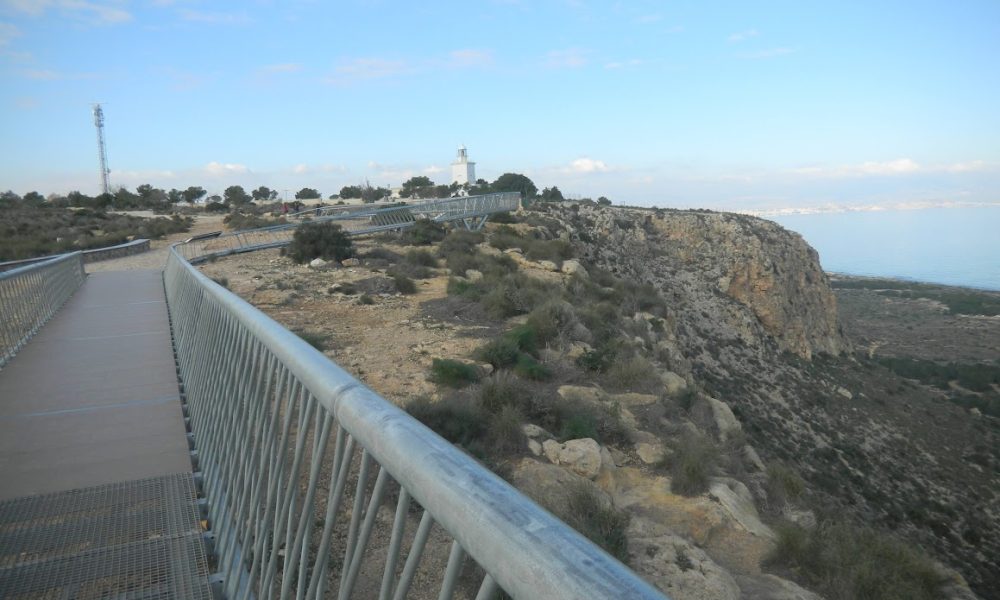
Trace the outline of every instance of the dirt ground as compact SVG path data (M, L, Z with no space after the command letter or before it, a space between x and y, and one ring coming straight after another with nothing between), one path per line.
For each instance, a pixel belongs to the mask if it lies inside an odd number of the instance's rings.
M196 235L224 229L223 215L202 215L195 216L195 222L190 231L168 235L164 240L152 240L150 244L150 251L130 256L87 264L85 268L88 273L96 272L163 268L167 257L167 251L170 245ZM146 211L136 211L132 214L139 216L149 216Z
M939 302L922 298L912 299L884 296L871 289L836 289L840 320L848 336L858 349L874 356L907 357L928 360L963 362L992 362L1000 360L1000 316L953 315Z
M477 325L464 325L424 309L446 300L447 269L436 269L433 278L415 281L418 290L412 295L397 294L385 268L366 266L345 267L329 265L320 269L299 265L272 249L232 256L202 265L202 272L218 281L225 281L231 290L289 329L320 339L323 353L389 400L401 406L418 395L436 396L436 386L426 379L433 358L465 359L490 333L492 329ZM349 295L330 290L336 284L352 284L360 291ZM380 242L378 246L403 254L409 248ZM370 248L371 242L362 240L355 244L361 253ZM362 304L359 299L366 288L373 304Z

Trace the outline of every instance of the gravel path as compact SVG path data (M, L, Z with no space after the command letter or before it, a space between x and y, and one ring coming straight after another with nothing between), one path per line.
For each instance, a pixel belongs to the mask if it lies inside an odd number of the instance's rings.
M151 241L151 250L140 254L87 264L85 268L88 273L108 271L120 271L150 269L162 269L166 263L168 249L171 244L184 240L192 236L223 229L222 215L197 215L191 231L169 235L165 239Z

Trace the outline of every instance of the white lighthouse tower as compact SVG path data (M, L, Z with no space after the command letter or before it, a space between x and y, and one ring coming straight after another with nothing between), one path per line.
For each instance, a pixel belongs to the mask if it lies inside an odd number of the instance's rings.
M456 161L452 163L452 181L462 185L467 184L474 184L476 180L475 175L475 162L468 162L467 149L463 144L458 150Z

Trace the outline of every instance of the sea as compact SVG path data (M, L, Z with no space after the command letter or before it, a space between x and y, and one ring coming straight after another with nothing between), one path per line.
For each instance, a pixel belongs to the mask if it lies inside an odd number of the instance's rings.
M764 217L802 235L805 240L818 251L823 269L829 272L856 275L895 278L1000 291L1000 204L988 206L788 214Z

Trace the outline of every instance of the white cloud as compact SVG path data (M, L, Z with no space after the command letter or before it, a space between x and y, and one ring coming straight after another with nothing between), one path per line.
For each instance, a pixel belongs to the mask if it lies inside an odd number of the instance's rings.
M971 161L951 164L944 167L944 171L951 173L962 173L979 172L996 170L1000 165L993 163L992 164L982 160L975 160Z
M326 83L339 84L348 84L363 81L391 78L411 74L415 68L408 62L401 60L394 60L375 57L363 57L353 59L343 60L334 70L334 74L326 79Z
M250 18L246 13L240 12L214 12L186 9L182 9L178 13L181 19L187 21L201 23L223 25L245 25L251 22Z
M579 68L585 66L588 62L586 55L586 51L579 48L570 48L561 50L554 50L547 53L543 61L544 66L550 68Z
M641 59L634 58L622 61L615 61L609 62L604 65L605 69L611 70L629 68L641 66L646 62Z
M305 164L298 164L293 167L292 172L295 174L305 174L309 172L310 168Z
M47 69L26 69L19 71L19 74L28 79L43 81L57 81L80 80L85 80L98 78L99 74L95 73L81 72L71 73Z
M14 25L7 23L0 23L0 47L6 46L17 37L21 35L20 30Z
M2 0L2 6L8 11L33 17L43 16L50 9L57 9L63 16L98 25L117 24L132 20L132 14L121 7L123 2L116 0L100 2L93 2L86 0Z
M844 165L833 167L805 167L792 170L795 174L825 178L839 178L873 176L892 176L916 173L924 169L916 162L908 157L887 161L869 161L855 165Z
M740 53L736 55L738 58L747 59L765 59L778 57L794 53L797 49L789 47L775 47L756 51L746 52Z
M241 164L229 163L223 163L212 161L207 164L203 170L205 174L215 177L237 174L245 174L249 172L249 170L247 166Z
M755 29L751 29L731 34L728 38L729 43L739 43L758 36L761 34Z
M427 175L432 175L444 172L447 170L443 167L438 166L433 165L426 167L422 172Z
M448 66L455 68L469 68L490 66L493 62L493 55L492 51L475 49L458 49L449 53Z
M583 174L603 172L611 171L604 161L583 157L572 161L566 170L567 172L579 174Z
M263 74L290 73L298 72L303 70L303 65L298 63L284 63L280 64L267 65L260 67L259 72Z

